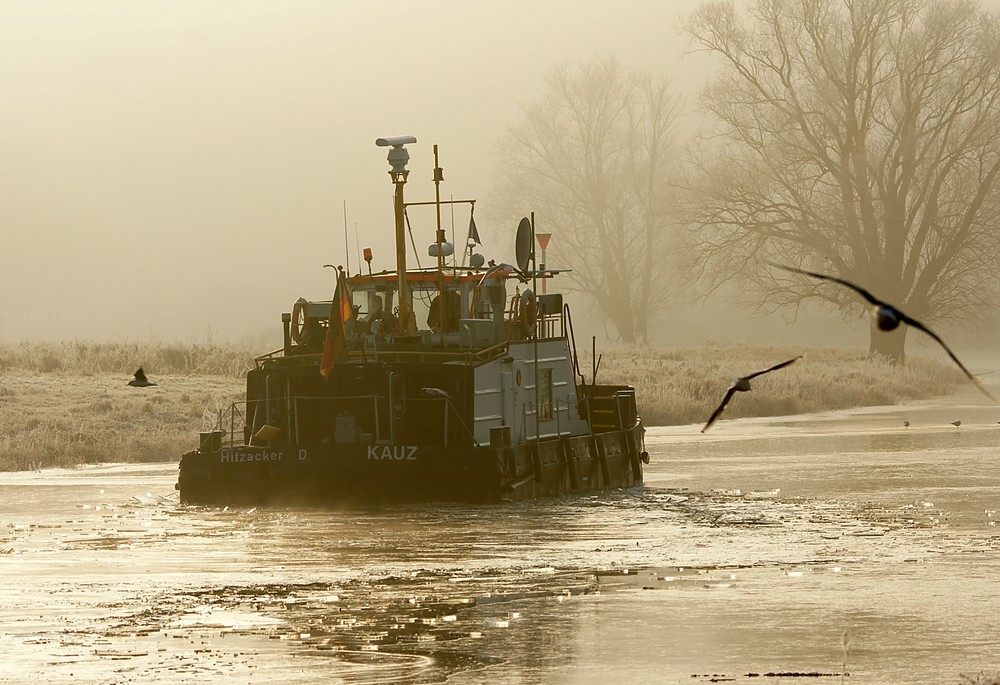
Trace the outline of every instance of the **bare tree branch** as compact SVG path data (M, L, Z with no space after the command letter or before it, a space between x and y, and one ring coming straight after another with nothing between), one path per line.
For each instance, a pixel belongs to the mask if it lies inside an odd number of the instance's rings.
M667 287L669 254L677 220L671 219L667 200L671 170L678 156L674 148L680 103L665 79L623 69L616 61L608 59L571 70L561 66L548 76L544 98L523 108L523 119L510 130L500 149L502 160L498 172L502 210L508 220L535 210L537 222L554 235L549 264L573 269L568 275L576 289L590 295L622 341L646 342L650 319L667 309L674 288Z
M824 299L854 317L859 303L850 293L776 275L760 266L762 259L823 270L860 282L923 321L979 323L999 290L1000 227L994 219L1000 202L1000 36L996 18L964 0L754 0L741 16L730 2L706 2L685 24L694 42L723 59L716 82L704 94L701 102L719 126L700 140L688 175L685 212L696 233L701 272L715 285L737 276L751 283L761 306L795 306L808 298ZM872 350L902 360L902 338L873 337Z

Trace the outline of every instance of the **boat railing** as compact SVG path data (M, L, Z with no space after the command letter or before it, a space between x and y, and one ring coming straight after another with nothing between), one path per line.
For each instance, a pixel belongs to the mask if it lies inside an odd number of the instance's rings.
M543 294L534 299L525 297L531 290L527 290L522 293L515 292L508 300L504 314L506 336L512 340L558 338L566 336L567 328L567 313L564 307L561 294Z
M242 435L246 424L246 401L233 403L228 407L219 410L216 420L211 430L201 434L201 449L215 451L225 448L232 448L238 445L242 445L242 442L237 443L235 436L237 431Z
M565 337L571 325L568 321L568 305L564 305L560 294L543 294L538 297L536 331L537 338L558 338Z
M399 360L422 360L480 362L502 354L508 347L509 341L505 340L481 349L447 349L443 350L425 349L405 349L391 348L387 349L351 347L347 350L347 355L351 362L378 362L386 359ZM259 356L254 359L256 369L261 369L268 362L280 359L298 361L302 366L319 363L323 353L311 353L289 354L282 348Z
M478 440L458 407L448 396L408 397L389 398L377 395L352 396L281 396L239 401L220 411L212 430L203 434L202 447L214 450L247 446L273 447L331 441L344 444L364 444L410 442L418 442L449 447L464 439L478 444ZM440 427L439 432L430 428L436 421ZM206 442L205 436L213 436L213 442Z
M264 363L268 361L284 355L284 348L279 348L279 349L260 355L254 358L255 368L260 369Z

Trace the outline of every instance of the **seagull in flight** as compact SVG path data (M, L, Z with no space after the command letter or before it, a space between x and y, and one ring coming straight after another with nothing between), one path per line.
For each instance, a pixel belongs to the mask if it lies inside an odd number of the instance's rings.
M846 286L859 294L873 306L872 315L879 329L886 332L894 330L902 323L922 331L934 339L980 391L996 403L995 398L982 386L978 380L961 362L938 335L920 322L907 315L896 307L878 299L865 289L844 279L828 275L767 262L770 265L784 270L834 282Z
M141 387L156 386L156 383L148 380L141 366L135 373L133 379L129 381L127 385L135 387Z
M701 431L703 433L711 426L722 412L732 397L737 392L752 391L750 380L758 376L786 367L802 357L800 355L780 363L761 371L759 371L737 379L727 391L722 401L712 414L704 427Z

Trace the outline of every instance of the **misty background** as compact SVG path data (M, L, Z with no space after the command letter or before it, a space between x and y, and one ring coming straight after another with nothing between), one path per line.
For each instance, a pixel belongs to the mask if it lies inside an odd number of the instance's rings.
M711 79L711 63L679 31L679 21L701 3L628 0L606 4L517 0L488 7L466 3L336 2L143 2L96 0L86 3L36 1L0 4L0 227L0 342L47 340L151 340L191 342L280 341L280 316L299 297L329 299L335 282L326 262L359 268L359 248L374 248L373 270L394 269L392 195L385 149L374 146L376 136L413 134L407 201L433 200L433 144L438 144L445 177L441 197L474 198L486 257L513 262L514 226L489 225L498 143L542 89L551 69L613 56L624 66L667 75L685 101L684 120L697 122L697 91ZM651 332L650 343L669 346L752 341L867 346L868 325L860 316L852 327L828 308L803 309L793 325L780 316L760 317L732 306L724 290L704 302L679 303ZM414 208L409 214L420 250L433 239L434 208ZM579 335L604 334L588 303L573 300ZM945 338L982 347L998 333L995 329L963 336L944 330ZM457 208L454 223L459 245L468 224L467 210ZM935 345L913 336L911 353L937 355ZM446 208L441 218L450 232L452 216ZM1000 0L990 0L982 8L997 11Z

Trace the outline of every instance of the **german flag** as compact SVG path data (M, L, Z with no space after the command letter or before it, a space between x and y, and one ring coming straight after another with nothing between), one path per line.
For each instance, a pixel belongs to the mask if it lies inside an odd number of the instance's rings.
M352 315L352 307L345 280L342 272L340 271L331 306L331 310L320 367L320 373L324 378L329 379L334 366L342 360L346 354L346 348L345 325Z

